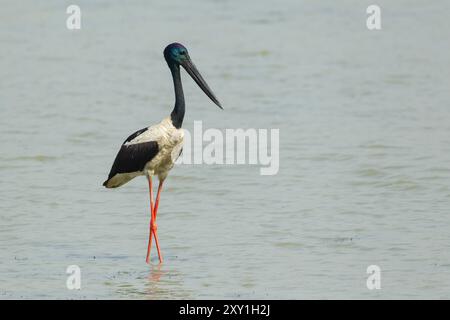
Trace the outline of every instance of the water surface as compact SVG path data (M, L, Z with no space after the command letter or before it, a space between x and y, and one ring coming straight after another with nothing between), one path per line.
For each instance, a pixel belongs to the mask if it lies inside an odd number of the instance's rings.
M67 31L65 8L72 3L56 1L2 1L0 8L0 145L0 298L125 299L269 298L274 299L327 298L450 298L450 222L448 215L450 200L450 84L449 3L445 1L377 1L382 9L382 31L368 31L365 25L367 1L263 1L127 1L81 1L82 31ZM159 234L165 261L160 267L155 256L151 266L144 264L149 216L146 179L138 178L118 190L105 190L102 185L122 140L136 130L159 121L169 113L173 103L172 81L161 50L173 41L182 42L224 106L222 112L183 74L187 105L184 127L192 130L194 120L203 120L203 128L280 128L280 170L276 176L259 176L259 166L178 166L170 173L162 198L158 218ZM67 291L65 269L74 263L82 269L82 290ZM382 269L382 290L369 291L366 286L366 267L375 264Z

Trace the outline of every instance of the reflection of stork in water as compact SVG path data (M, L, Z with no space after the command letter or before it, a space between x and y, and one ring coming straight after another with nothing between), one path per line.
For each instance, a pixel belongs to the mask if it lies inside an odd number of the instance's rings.
M171 71L175 90L175 105L170 116L164 119L158 124L136 131L124 141L115 159L107 180L102 184L107 188L115 188L121 186L137 176L146 175L148 180L150 196L151 219L146 262L149 263L150 251L152 243L152 235L154 235L160 263L163 261L159 244L157 233L156 219L162 185L174 163L181 153L183 142L183 132L181 128L185 112L185 104L180 73L180 65L186 70L205 93L216 105L222 108L219 102L200 74L190 58L186 48L178 43L172 43L165 48L164 57ZM154 175L158 176L159 184L155 202L153 202L153 190L152 179Z
M190 295L190 290L184 287L184 283L185 275L173 268L167 269L164 264L158 264L154 265L150 265L149 272L146 278L147 281L144 284L144 289L142 293L144 294L146 299L155 299L159 300L164 299L193 299ZM169 279L170 286L166 286Z

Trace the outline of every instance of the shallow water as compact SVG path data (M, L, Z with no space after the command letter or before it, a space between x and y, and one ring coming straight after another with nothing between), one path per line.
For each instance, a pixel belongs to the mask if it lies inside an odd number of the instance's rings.
M2 149L0 156L0 298L117 298L121 299L212 298L450 298L450 221L448 215L450 200L450 108L449 2L443 1L381 1L383 30L369 32L365 25L367 1L282 1L275 6L268 1L175 1L150 4L146 1L128 1L126 6L117 1L76 1L82 11L82 31L68 31L65 27L67 2L9 1L0 4L0 138ZM184 165L175 167L166 183L157 220L165 263L144 264L149 218L147 186L142 176L114 191L100 187L125 136L168 115L173 103L172 81L161 52L166 44L173 41L182 42L226 109L222 111L213 105L184 73L183 77L187 104L184 128L192 129L194 120L203 120L203 128L280 128L280 170L276 176L259 176L259 166ZM82 290L66 290L66 267L79 264L82 274ZM366 267L377 264L381 269L381 290L366 289Z

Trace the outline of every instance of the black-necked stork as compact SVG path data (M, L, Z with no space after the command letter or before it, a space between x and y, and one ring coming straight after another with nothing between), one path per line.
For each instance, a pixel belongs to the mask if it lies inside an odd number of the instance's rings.
M102 184L107 188L115 188L123 185L135 177L143 175L147 177L149 187L151 218L146 262L149 263L150 252L152 243L152 235L154 235L160 263L163 261L157 234L156 218L159 204L160 195L164 181L182 150L184 133L181 128L185 112L185 103L180 74L180 65L185 69L199 86L214 103L222 109L221 105L191 60L187 50L184 46L178 43L173 43L164 48L164 57L171 71L175 90L175 105L169 117L165 118L158 124L136 131L125 140L118 153L113 164L107 180ZM159 184L155 202L153 202L153 193L152 176L158 176Z

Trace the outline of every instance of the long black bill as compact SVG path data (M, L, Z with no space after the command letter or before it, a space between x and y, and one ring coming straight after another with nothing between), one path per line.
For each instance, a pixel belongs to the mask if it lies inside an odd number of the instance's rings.
M181 64L184 68L199 86L205 93L219 108L223 109L220 103L201 75L196 67L192 62L191 59L187 60Z

